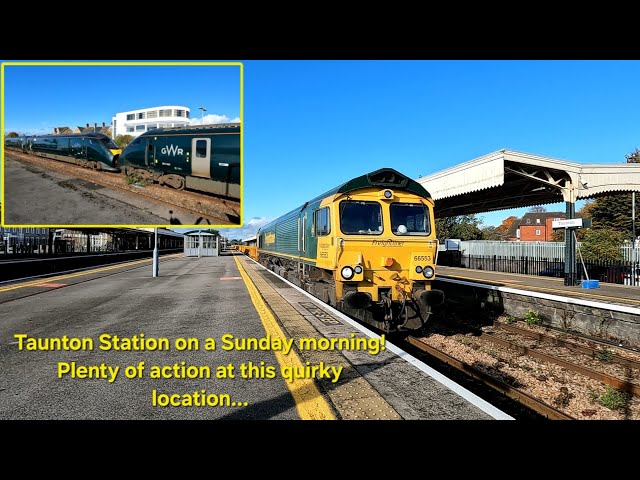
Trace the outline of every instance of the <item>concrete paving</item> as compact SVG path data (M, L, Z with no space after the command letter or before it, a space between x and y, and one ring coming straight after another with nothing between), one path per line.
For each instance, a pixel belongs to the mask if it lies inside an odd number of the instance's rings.
M0 305L0 419L298 419L293 400L282 378L257 380L235 379L175 379L163 380L118 378L110 385L107 380L56 378L57 362L74 362L84 365L99 365L103 363L120 366L135 365L144 360L148 368L152 365L171 365L184 361L191 365L223 365L247 362L277 364L272 352L179 351L131 352L101 351L97 348L93 351L18 351L14 334L21 333L39 337L90 337L96 339L103 333L127 337L144 333L146 337L176 337L218 338L227 333L244 337L263 337L265 332L231 257L193 259L179 258L160 263L160 276L153 279L148 265L88 281L46 290L36 295L14 299ZM204 389L209 393L228 393L232 399L248 403L247 407L152 407L151 391L168 393L190 393ZM13 290L0 293L0 303L5 295L14 295Z

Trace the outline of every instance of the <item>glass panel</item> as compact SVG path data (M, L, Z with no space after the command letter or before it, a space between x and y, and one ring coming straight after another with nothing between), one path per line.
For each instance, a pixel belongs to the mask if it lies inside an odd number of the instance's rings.
M315 228L316 236L324 236L330 234L329 213L329 209L330 208L326 207L321 209L316 212L316 223Z
M135 114L128 114L126 118L128 120L134 120L135 118Z
M358 234L379 235L383 232L381 207L378 202L352 201L344 201L340 203L340 224L342 232L346 234Z
M206 149L207 144L206 140L197 140L196 143L196 157L199 158L206 158L207 154Z
M422 204L398 203L394 203L390 205L390 211L392 231L393 235L428 235L430 232L429 217L429 212L426 206Z

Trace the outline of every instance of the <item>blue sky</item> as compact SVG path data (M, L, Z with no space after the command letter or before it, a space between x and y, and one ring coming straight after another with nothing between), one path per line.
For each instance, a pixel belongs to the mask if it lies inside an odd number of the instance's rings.
M640 61L259 61L245 63L245 168L244 207L245 221L257 225L286 212L316 195L353 177L387 165L415 178L427 175L503 148L585 163L625 163L624 155L640 145ZM511 214L522 215L527 209L480 214L486 224L498 225ZM564 205L547 205L548 210L564 210ZM251 232L245 228L238 235Z
M163 105L178 105L190 107L192 119L201 118L200 106L207 108L206 114L226 115L230 120L240 116L239 66L5 66L5 132L15 131L32 134L52 133L53 127L66 126L73 128L96 122L100 125L104 122L108 125L117 112Z
M640 145L640 61L244 61L244 216L245 228L224 230L232 238L247 236L268 219L272 219L348 179L387 165L413 177L430 174L503 148L585 163L624 163L624 155ZM80 88L78 79L67 72L54 80L48 75L27 79L7 76L6 130L28 126L23 122L52 122L50 126L86 121L87 98L92 98L90 112L96 121L108 121L116 111L167 103L188 105L195 117L202 103L210 112L231 117L239 115L236 97L221 94L219 89L237 83L237 79L206 78L187 67L147 67L168 69L152 76L144 67L106 75L102 66L82 74L88 86ZM526 209L480 214L486 224L498 225L511 214L521 215ZM64 90L57 105L50 105L47 95ZM547 210L563 210L563 205L548 205ZM18 96L9 95L11 87L22 93Z

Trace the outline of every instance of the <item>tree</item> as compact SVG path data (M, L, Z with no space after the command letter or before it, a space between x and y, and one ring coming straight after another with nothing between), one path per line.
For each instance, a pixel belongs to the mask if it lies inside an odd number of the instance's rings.
M500 233L504 234L505 238L509 230L512 226L514 222L518 220L518 217L512 215L503 220L501 224L497 229L498 229Z
M21 136L18 133L14 132L10 132L4 136L6 137L4 138L15 138Z
M457 216L436 219L435 226L438 239L453 238L464 240L478 240L483 238L482 232L478 226L480 224L480 220L474 215L463 215Z
M117 135L114 140L117 145L122 149L126 148L127 145L132 141L133 141L134 137L130 135Z
M632 197L632 193L617 193L613 194L600 196L591 202L585 205L581 210L581 216L584 218L591 218L593 223L593 229L607 229L619 232L629 238L637 237L640 229L640 222L636 222L636 232L632 232L632 221L631 217ZM626 163L640 163L640 148L636 148L633 152L625 155ZM638 218L638 205L636 205L636 218Z
M547 211L546 207L542 206L532 206L528 211L528 212L533 213L540 213L545 212Z
M624 242L625 234L621 232L608 229L589 229L585 234L582 243L581 252L585 260L620 260L624 257L620 248Z
M505 240L506 234L499 230L501 227L490 226L486 226L481 229L482 235L482 240Z

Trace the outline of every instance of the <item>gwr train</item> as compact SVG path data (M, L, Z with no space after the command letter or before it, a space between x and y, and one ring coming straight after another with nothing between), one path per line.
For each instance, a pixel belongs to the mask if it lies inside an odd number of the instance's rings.
M216 194L236 199L240 199L240 123L211 125L198 127L178 127L152 130L139 136L127 146L120 158L120 162L126 174L139 177L180 189L187 188Z
M76 164L86 167L113 172L119 172L119 158L122 151L107 135L100 133L80 133L82 134L25 136L10 138L5 138L5 148L19 150L23 152Z
M384 168L353 179L307 202L263 227L257 232L257 259L263 265L308 291L325 302L384 331L420 329L425 324L433 307L444 302L444 292L430 288L435 276L435 259L438 246L433 215L434 201L422 185L391 168Z

